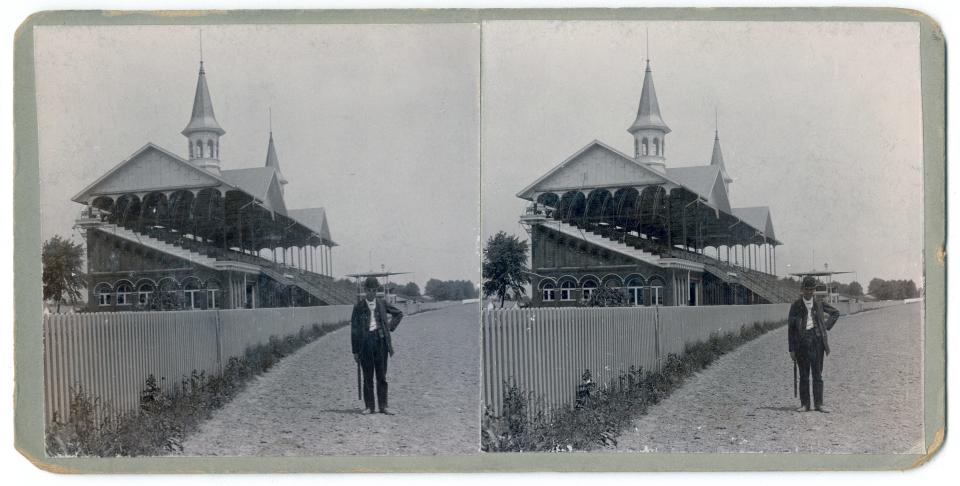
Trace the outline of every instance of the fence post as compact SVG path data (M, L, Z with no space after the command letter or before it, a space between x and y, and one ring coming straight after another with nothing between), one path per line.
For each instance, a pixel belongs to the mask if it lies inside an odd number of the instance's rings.
M655 310L654 326L655 342L655 355L658 373L662 369L661 362L661 347L660 343L661 335L660 329L659 306L654 304Z

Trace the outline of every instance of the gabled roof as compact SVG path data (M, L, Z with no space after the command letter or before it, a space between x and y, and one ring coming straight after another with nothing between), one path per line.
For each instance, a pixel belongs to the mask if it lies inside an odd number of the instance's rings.
M722 181L722 172L718 166L699 166L668 168L666 170L668 176L690 190L706 199L709 205L729 213L731 209L725 186Z
M567 189L617 185L622 186L660 184L673 182L660 173L596 139L589 143L519 192L517 196L524 199L532 199L534 192L544 192L544 186L548 186L552 181ZM601 171L594 167L585 167L583 172L590 181L583 178L571 180L576 178L576 174L572 174L578 164L610 165ZM589 154L597 154L597 160L586 160Z
M669 134L671 130L662 119L652 77L652 73L649 60L647 60L641 96L639 104L637 117L632 125L627 130L632 133L644 129L657 129Z
M771 213L769 207L763 206L755 207L733 208L732 214L748 224L759 230L764 232L765 236L769 238L776 239L772 223Z
M181 133L184 135L199 131L211 131L222 135L226 132L220 126L215 118L212 102L207 85L202 61L201 60L191 118L188 124Z
M155 160L137 167L140 173L128 178L124 181L125 186L122 190L101 192L105 194L124 192L148 192L152 190L165 190L194 187L212 187L222 184L231 185L228 181L213 173L199 168L171 152L149 142L129 157L116 165L76 194L71 200L80 203L86 203L90 196L100 194L97 189L109 184L112 180L122 176L123 171L135 165L143 158L152 153L159 159L174 165L162 167ZM135 183L139 186L130 186Z
M324 208L302 208L300 209L291 209L287 210L287 216L299 222L319 235L324 240L335 246L335 244L332 239Z
M287 212L279 186L272 184L277 177L277 171L272 167L251 168L226 170L221 171L221 176L232 184L263 202L266 208L282 214Z

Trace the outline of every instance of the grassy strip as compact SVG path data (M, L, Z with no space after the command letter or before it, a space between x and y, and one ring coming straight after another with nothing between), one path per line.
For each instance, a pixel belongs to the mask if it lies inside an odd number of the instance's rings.
M498 416L487 410L483 417L482 432L482 450L487 452L528 451L582 451L615 446L620 433L637 418L645 414L649 406L660 402L681 385L688 377L710 365L713 361L744 343L784 325L786 321L757 323L743 327L737 332L711 335L708 340L688 346L682 356L671 354L666 357L660 371L648 371L633 367L614 381L596 389L588 382L581 385L581 394L575 406L554 410L549 421L543 413L528 417L528 404L536 398L514 386L508 386L503 403L503 414ZM583 376L590 377L587 369Z
M102 418L98 419L96 411L102 405L99 397L93 396L81 388L72 389L69 419L61 420L56 416L46 429L46 449L49 456L99 456L103 457L156 455L182 451L182 443L186 435L197 429L200 423L236 396L252 378L265 372L282 359L309 343L349 323L345 321L335 324L314 324L282 339L272 335L268 342L247 348L243 356L230 358L220 376L210 376L195 370L190 375L181 379L180 387L172 394L164 394L154 374L149 376L141 393L139 410L117 414L104 404Z

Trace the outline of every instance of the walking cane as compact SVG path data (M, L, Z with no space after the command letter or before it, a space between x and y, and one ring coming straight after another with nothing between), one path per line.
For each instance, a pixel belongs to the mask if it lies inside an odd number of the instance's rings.
M358 362L356 363L357 375L357 382L358 396L358 400L363 400L362 396L361 383L361 370L360 363Z
M793 361L793 381L794 397L797 398L798 394L798 386L797 367L797 363L795 359Z

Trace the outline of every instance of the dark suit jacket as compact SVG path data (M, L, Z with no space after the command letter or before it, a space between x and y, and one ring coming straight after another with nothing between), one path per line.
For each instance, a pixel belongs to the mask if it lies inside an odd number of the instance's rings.
M391 333L396 329L403 317L403 311L379 298L376 298L375 316L377 324L377 330L385 340L390 356L394 354L391 339ZM360 353L362 344L369 333L369 308L365 298L361 298L353 309L351 320L351 337L353 354Z
M840 314L835 308L814 298L812 310L813 314L814 328L817 333L822 339L825 353L829 354L830 351L828 342L827 333L835 324ZM806 325L807 313L806 307L801 297L792 304L789 311L788 324L788 337L789 351L794 352L798 351L799 343L801 334Z

